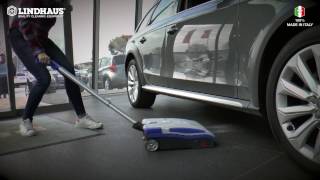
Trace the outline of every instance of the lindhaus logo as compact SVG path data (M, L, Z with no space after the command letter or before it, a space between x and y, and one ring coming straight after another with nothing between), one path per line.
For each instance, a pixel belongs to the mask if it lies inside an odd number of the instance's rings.
M7 15L10 16L17 16L20 18L47 18L62 17L64 14L65 8L17 8L14 6L9 6L7 9Z
M17 8L14 6L9 6L7 9L7 15L12 16L16 16L17 14Z

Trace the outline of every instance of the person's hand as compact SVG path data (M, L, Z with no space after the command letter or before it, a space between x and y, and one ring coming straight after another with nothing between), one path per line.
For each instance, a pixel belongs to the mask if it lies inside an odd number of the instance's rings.
M38 59L40 63L45 64L49 64L50 62L50 57L44 52L38 54Z

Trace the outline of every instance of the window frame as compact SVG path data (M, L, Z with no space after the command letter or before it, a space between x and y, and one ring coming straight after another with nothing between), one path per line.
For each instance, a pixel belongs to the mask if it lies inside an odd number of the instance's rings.
M142 24L144 23L147 17L150 13L152 13L148 20L147 19L148 23L147 21L145 28L146 27L150 25L150 21L154 11L158 5L161 0L157 0L154 4L148 11L139 23L135 31L136 34L138 32L142 29L140 29Z
M161 2L162 1L164 0L159 0L157 4L157 6L154 10L151 16L149 21L149 25L154 23L155 22L155 23L159 22L159 21L154 21L158 18L156 17L159 17L160 13L156 16L154 20L152 20L153 14L154 16L155 11ZM173 1L178 1L177 7L175 11L176 14L175 14L171 16L169 16L161 20L160 21L167 19L171 17L172 17L178 13L178 11L180 4L181 0L175 0ZM172 3L170 3L160 12L162 12L168 8Z
M196 8L203 5L204 4L214 1L216 0L208 0L208 1L197 5L192 7L188 7L189 3L190 0L180 0L180 3L178 9L178 13L183 12L190 9ZM182 9L181 5L182 7L182 1L185 1L186 3L184 9Z

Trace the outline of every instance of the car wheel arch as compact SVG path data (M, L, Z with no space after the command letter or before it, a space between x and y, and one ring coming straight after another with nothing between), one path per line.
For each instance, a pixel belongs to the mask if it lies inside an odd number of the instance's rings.
M294 19L290 11L290 15L285 16L285 18L275 23L269 30L269 36L264 37L264 41L262 46L259 48L264 50L260 51L256 58L256 62L250 74L252 78L252 82L251 86L252 94L252 105L259 108L261 113L265 115L266 91L266 83L272 66L274 62L276 57L281 50L289 40L290 40L300 33L304 31L309 28L293 28L289 32L286 25L289 19ZM316 11L315 9L309 9L310 16L315 15ZM315 7L319 8L320 6ZM314 25L317 26L318 24Z
M128 68L129 62L133 59L135 59L137 64L138 71L141 72L142 72L142 59L140 55L136 55L138 54L131 51L130 51L127 53L125 65L125 70L126 76L128 76L127 71L128 73ZM146 81L143 75L144 74L140 74L142 75L141 79L141 83L144 84L146 84Z
M286 44L289 41L298 34L302 32L303 32L303 30L295 31L291 31L293 32L289 33L285 31L280 27L272 36L269 40L263 51L260 64L258 68L258 76L257 80L258 80L257 84L258 88L256 93L258 98L259 106L262 112L263 113L264 113L266 100L266 90L267 82L271 68L274 63L277 56L281 50Z

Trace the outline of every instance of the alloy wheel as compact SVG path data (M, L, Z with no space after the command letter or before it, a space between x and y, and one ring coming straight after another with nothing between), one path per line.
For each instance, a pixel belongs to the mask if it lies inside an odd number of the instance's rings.
M295 150L306 157L317 163L320 163L320 86L319 82L320 76L320 44L309 46L293 55L284 67L279 77L276 89L276 107L278 120L283 131L286 137Z
M131 65L129 68L128 75L128 91L129 97L131 101L132 102L136 102L138 95L139 82L138 77L138 73L135 65Z

